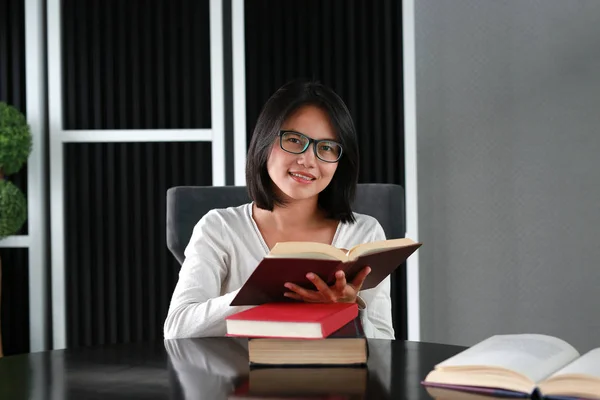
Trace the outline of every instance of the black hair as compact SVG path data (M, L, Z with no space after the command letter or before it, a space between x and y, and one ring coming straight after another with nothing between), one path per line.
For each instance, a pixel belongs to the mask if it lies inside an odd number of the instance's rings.
M355 195L358 178L359 155L356 131L350 112L341 98L331 89L317 81L295 80L284 85L271 96L262 108L252 135L247 156L246 171L247 188L251 198L259 208L272 211L275 205L285 206L285 201L274 191L274 185L267 171L267 161L273 144L285 120L302 106L310 105L318 107L327 113L337 136L337 141L342 145L343 153L331 182L319 195L318 204L328 217L343 222L355 222L351 207Z

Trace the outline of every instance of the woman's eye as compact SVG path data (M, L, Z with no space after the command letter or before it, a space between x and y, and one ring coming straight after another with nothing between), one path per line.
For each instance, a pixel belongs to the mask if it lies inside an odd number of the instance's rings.
M300 140L296 138L289 138L288 140L289 142L297 144L300 143Z
M324 144L323 143L320 147L321 150L327 152L332 152L334 151L334 147L330 145Z

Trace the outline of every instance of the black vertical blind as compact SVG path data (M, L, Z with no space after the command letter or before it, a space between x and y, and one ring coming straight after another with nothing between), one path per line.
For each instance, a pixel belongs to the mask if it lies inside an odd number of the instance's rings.
M268 0L245 1L246 76L248 143L260 110L268 98L275 90L288 81L299 77L316 79L333 88L344 100L352 113L358 132L361 154L360 182L368 183L395 183L404 186L404 163L402 61L402 3L394 0L292 0L288 1Z
M209 6L207 0L149 0L144 2L115 0L62 0L64 124L66 129L186 129L211 127Z
M29 325L29 300L28 281L29 277L28 268L28 249L24 248L16 248L12 249L4 248L0 248L0 255L2 266L2 276L1 307L0 312L2 324L2 338L4 354L9 355L29 352L29 341L30 334Z
M161 338L163 325L172 292L177 281L179 265L166 247L166 192L169 187L181 185L211 185L211 143L167 143L123 143L67 144L65 150L66 272L68 346L73 347L97 344L131 342Z
M24 0L0 0L0 101L8 102L24 113L26 101L25 94L25 47L24 24Z

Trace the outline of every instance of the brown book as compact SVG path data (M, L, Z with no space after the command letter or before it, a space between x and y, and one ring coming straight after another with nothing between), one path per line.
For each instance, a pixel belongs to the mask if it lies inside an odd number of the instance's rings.
M315 273L329 285L335 284L335 274L339 269L345 272L347 281L351 282L360 270L367 266L371 267L371 273L365 278L362 290L374 288L389 275L422 245L407 238L380 241L362 244L354 247L346 252L327 244L308 242L287 242L277 243L270 252L259 264L231 302L231 306L248 305L256 305L273 302L295 301L282 295L289 290L284 287L285 282L294 283L302 287L314 290L314 285L306 278L306 274L310 272Z
M304 366L361 365L366 364L368 357L368 346L359 316L326 338L322 339L289 339L267 338L251 338L248 342L249 363L253 366L288 366L299 365Z

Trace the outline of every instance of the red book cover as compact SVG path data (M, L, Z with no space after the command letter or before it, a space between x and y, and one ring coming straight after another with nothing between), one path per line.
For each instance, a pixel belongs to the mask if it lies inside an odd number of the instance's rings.
M293 338L297 339L308 338L326 338L358 316L358 307L356 303L267 303L238 313L226 318L228 336L263 337ZM249 324L239 324L239 322L246 322ZM318 329L314 331L315 323Z

